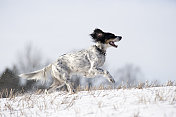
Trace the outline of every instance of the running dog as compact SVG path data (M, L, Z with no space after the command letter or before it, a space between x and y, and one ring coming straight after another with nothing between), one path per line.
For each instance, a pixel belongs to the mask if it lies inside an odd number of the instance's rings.
M90 33L90 35L95 43L96 44L90 47L91 48L86 49L76 52L65 54L59 57L57 61L56 61L44 68L40 70L25 74L20 74L19 77L28 79L29 80L46 80L50 77L54 78L53 79L53 82L48 91L52 91L65 85L70 93L74 93L76 91L74 90L70 80L72 75L77 74L83 75L84 77L89 78L93 78L98 75L102 75L107 78L110 82L115 83L114 79L113 78L107 70L103 70L103 69L99 67L102 67L105 61L107 47L113 47L117 48L119 46L115 45L115 42L119 42L122 38L121 36L117 36L111 33L107 32L103 32L103 31L99 29L95 29L91 35Z

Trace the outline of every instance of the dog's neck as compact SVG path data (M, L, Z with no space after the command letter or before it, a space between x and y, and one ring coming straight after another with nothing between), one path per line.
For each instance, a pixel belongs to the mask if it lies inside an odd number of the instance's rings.
M106 55L106 52L107 46L104 44L97 42L95 46L96 46L96 48L101 54Z

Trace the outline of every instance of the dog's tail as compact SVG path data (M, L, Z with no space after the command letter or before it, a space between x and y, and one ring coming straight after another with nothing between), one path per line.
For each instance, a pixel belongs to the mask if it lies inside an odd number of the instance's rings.
M40 70L39 70L29 73L24 74L20 74L19 77L24 78L26 78L28 80L45 80L46 82L47 78L49 78L51 75L52 64L51 64L46 67Z

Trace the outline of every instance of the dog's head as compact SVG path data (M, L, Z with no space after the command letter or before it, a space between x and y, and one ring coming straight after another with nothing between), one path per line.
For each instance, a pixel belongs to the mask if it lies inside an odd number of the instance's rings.
M117 48L117 45L115 45L115 42L119 42L122 38L121 36L117 36L111 33L107 32L103 32L103 31L99 29L95 29L93 33L91 34L90 34L94 41L97 42L104 44L106 44L108 48L109 47L113 47Z

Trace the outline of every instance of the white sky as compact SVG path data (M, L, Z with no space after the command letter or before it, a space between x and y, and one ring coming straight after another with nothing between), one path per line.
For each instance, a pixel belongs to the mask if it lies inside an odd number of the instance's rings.
M123 38L119 45L118 49L112 48L108 49L107 62L110 69L110 72L123 66L128 63L131 63L141 68L147 80L156 79L163 81L176 79L176 45L176 2L173 0L145 0L147 1L141 0L100 0L89 0L85 1L79 0L69 1L65 0L64 2L59 0L32 0L28 1L20 0L0 0L0 73L7 67L11 67L17 60L17 53L23 50L27 43L31 42L36 48L41 50L44 56L54 61L61 55L69 51L87 48L93 44L89 35L93 30L95 28L101 28L102 30L111 32L122 36Z

